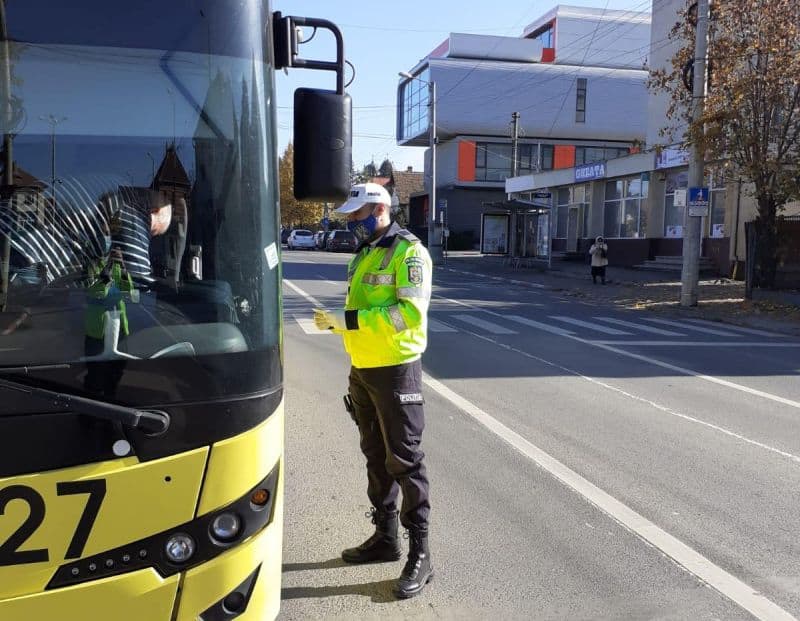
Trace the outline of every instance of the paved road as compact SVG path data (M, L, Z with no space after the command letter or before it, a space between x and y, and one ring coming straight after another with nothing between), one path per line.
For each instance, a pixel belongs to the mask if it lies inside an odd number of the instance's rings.
M340 549L360 541L369 531L363 467L354 426L339 404L346 389L347 362L338 336L316 331L311 321L312 299L334 308L343 302L346 255L288 252L284 253L288 470L282 619L452 618L501 619L789 619L800 614L800 341L766 332L628 313L569 300L537 287L441 269L436 270L429 349L424 358L428 427L423 439L432 480L432 544L437 576L423 596L406 602L393 602L390 589L402 563L349 568L338 560Z

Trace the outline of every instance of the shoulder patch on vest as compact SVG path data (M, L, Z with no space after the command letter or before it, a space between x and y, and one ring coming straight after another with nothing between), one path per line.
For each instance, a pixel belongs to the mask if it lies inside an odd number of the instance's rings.
M405 229L402 229L397 232L397 236L411 243L420 243L420 239L409 231Z

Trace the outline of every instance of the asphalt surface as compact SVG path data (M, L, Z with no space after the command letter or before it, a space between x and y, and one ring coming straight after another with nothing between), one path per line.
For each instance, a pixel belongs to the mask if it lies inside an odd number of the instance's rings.
M314 300L333 309L343 304L347 255L296 251L283 254L286 385L286 505L282 619L789 619L800 615L800 340L761 331L684 321L666 325L663 317L583 303L537 287L436 268L428 350L424 357L427 428L422 440L432 484L432 553L437 575L422 596L398 603L390 592L403 562L353 567L339 561L340 549L361 542L370 532L365 472L355 427L341 406L349 364L338 336L317 331L311 321Z

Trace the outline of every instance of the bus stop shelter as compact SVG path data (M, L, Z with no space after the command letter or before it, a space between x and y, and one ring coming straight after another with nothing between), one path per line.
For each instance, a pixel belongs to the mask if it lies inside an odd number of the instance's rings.
M526 200L513 199L505 201L483 203L484 210L482 214L481 235L481 253L488 254L503 255L510 264L516 267L524 265L531 266L537 264L551 267L552 255L551 232L551 206Z

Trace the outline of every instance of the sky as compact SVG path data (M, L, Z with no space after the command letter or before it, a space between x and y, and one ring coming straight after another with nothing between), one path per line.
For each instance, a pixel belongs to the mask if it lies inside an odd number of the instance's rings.
M480 2L466 0L413 0L369 2L362 0L273 0L273 9L284 14L323 18L336 23L343 31L346 57L356 68L355 80L347 89L353 100L353 159L357 169L373 160L379 165L386 157L393 162L395 169L403 170L408 166L422 170L424 148L398 147L395 136L398 72L409 70L454 32L520 37L525 27L556 6L558 0L496 0ZM335 74L292 68L287 76L284 72L275 73L278 104L279 148L281 153L291 138L293 120L292 103L294 90L299 87L335 89ZM571 0L562 4L612 10L650 11L650 0ZM312 41L300 48L303 58L335 60L333 36L320 32ZM349 81L352 75L349 66L344 80Z

